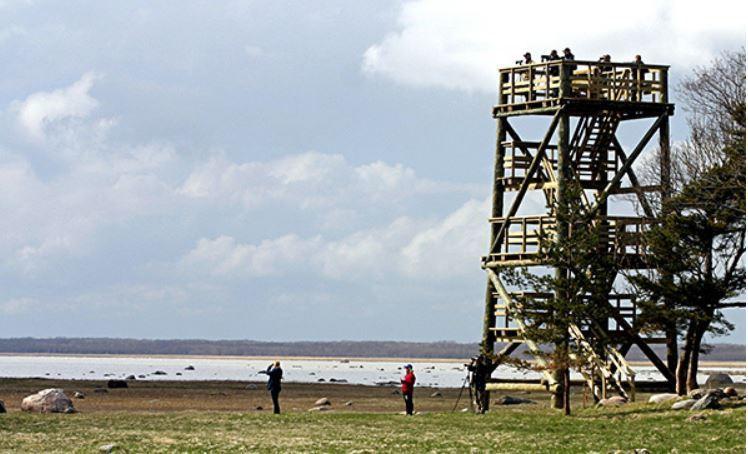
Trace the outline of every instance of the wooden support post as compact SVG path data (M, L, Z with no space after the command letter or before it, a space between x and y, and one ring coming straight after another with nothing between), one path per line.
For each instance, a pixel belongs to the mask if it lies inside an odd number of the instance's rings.
M569 144L569 116L568 112L562 112L558 125L557 161L556 178L557 183L556 196L557 209L556 224L556 241L562 241L564 237L568 236L568 222L558 215L558 211L565 211L571 201L569 200L568 185L571 172L570 167ZM564 392L567 386L560 386L552 396L552 404L554 408L564 408L566 403L564 397ZM561 76L561 98L568 96L569 88L569 76L568 72L570 68L563 64ZM564 364L560 368L557 364L553 377L560 383L566 383L568 376L568 365ZM568 270L563 268L556 268L556 279L562 279L568 276ZM557 345L556 348L566 348L566 345ZM556 295L557 298L563 298L567 295Z
M506 138L506 129L507 119L501 117L497 119L496 143L494 163L494 175L491 218L501 217L503 213L504 189L503 185L505 148L503 144ZM481 349L483 353L490 355L494 353L495 340L495 333L493 329L496 323L495 306L491 281L490 278L487 282L484 313L483 334ZM491 222L491 232L489 246L493 245L499 232L500 226Z

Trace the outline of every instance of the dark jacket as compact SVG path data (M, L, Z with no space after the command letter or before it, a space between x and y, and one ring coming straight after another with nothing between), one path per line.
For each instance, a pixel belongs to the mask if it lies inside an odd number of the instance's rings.
M281 383L283 372L280 367L273 367L273 365L270 365L264 373L268 376L267 389L271 391L281 391Z

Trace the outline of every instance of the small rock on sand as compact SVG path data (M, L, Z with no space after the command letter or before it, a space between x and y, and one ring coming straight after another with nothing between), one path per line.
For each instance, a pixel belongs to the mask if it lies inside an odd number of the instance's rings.
M85 398L85 394L84 393L79 391L75 391L73 395L73 397L79 399L83 399Z
M671 409L676 410L690 409L696 402L696 399L686 399L674 403L671 407Z
M599 406L607 407L623 405L627 403L627 399L622 396L614 396L609 398L600 400L598 403Z
M259 411L263 410L263 407L261 406L257 406L256 405L255 410Z
M530 404L535 404L535 401L528 399L520 398L509 396L503 396L496 400L494 404L501 405L509 405Z
M189 365L183 370L190 371L194 371L195 369L195 367L191 365Z
M153 371L152 375L167 375L166 371L158 370L154 372Z
M129 380L136 380L136 376L131 374L132 375L129 375L124 379Z
M348 406L347 407L353 406L353 401L348 401L346 402L345 402L344 406Z
M658 404L673 401L679 398L679 394L667 393L663 393L661 394L654 394L649 398L648 402Z
M114 443L110 443L112 444L106 444L99 447L99 451L101 452L108 453L112 452L117 449L118 445Z
M329 399L325 397L319 399L313 404L316 406L331 406L331 403Z
M317 412L330 411L331 409L330 407L326 406L316 406L314 407L309 409L308 411L311 412Z
M435 398L442 397L442 393L438 391L431 394L430 397Z
M142 374L137 376L139 377L137 378L143 379L147 378L145 377L147 376Z

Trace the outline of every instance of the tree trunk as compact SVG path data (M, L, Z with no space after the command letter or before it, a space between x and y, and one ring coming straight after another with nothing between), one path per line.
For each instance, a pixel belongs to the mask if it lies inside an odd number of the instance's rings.
M697 377L701 348L703 337L709 325L708 322L700 321L695 331L693 337L694 337L692 349L690 353L691 358L690 359L688 368L687 387L688 391L699 388Z
M570 391L571 385L570 374L570 370L567 366L563 371L564 383L563 395L564 399L564 414L569 417L570 414Z
M691 358L691 351L693 347L693 342L695 326L695 322L691 322L688 327L683 346L676 370L676 393L680 395L685 395L687 392L687 382L689 366Z

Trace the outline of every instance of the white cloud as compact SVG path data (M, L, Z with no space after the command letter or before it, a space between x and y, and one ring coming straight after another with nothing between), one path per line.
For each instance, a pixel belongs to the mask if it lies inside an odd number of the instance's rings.
M38 305L37 301L32 298L27 298L13 298L0 303L0 314L9 315L17 315L29 312L35 309Z
M656 0L630 0L624 7L611 10L596 0L581 0L570 4L562 2L495 2L487 0L466 2L453 2L446 0L417 0L404 4L399 17L399 29L367 49L363 57L362 70L368 74L386 77L400 83L418 86L431 86L470 91L495 91L495 67L510 65L528 50L537 56L556 48L571 47L579 59L595 59L603 53L611 54L614 60L629 61L636 54L642 54L645 61L673 65L682 70L696 64L704 64L724 48L737 48L745 43L745 4L726 0L695 2Z
M278 276L298 277L320 276L328 279L353 281L362 279L379 280L423 279L428 280L450 278L479 273L479 258L486 247L488 228L486 220L489 206L487 201L470 200L443 219L419 219L400 217L384 226L361 230L337 239L325 239L320 235L304 238L291 234L253 244L238 242L234 237L223 235L212 239L202 238L180 261L180 267L184 270L220 277L231 278Z
M68 87L48 92L38 92L29 96L23 101L15 103L11 108L17 112L17 122L31 140L40 141L45 138L45 130L51 123L70 118L83 118L89 115L98 105L98 101L88 93L99 76L92 72L87 72L80 79Z
M355 167L347 161L343 155L322 153L311 151L264 162L234 163L223 157L214 157L207 161L198 163L179 190L181 194L191 198L215 200L221 203L240 203L249 208L278 201L288 201L306 208L337 210L349 205L361 206L364 200L390 203L407 198L427 194L473 194L483 189L474 185L440 182L418 177L414 170L399 164L392 165L379 161Z

